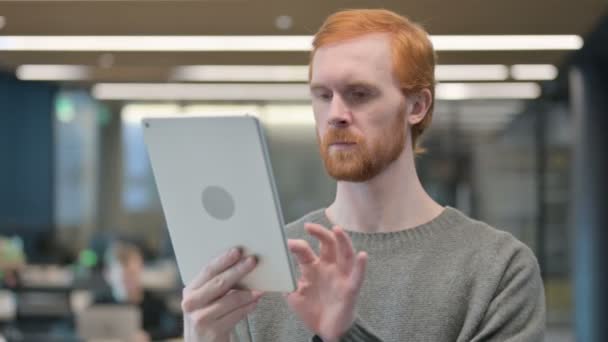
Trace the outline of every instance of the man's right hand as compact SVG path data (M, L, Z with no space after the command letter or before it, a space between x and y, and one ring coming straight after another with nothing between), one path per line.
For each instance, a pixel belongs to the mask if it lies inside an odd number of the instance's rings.
M239 249L235 248L218 257L205 267L197 277L183 289L182 309L184 314L184 333L185 341L194 342L229 342L230 334L237 324L241 320L249 313L253 311L262 293L257 291L241 290L234 289L235 285L247 274L255 268L256 260L253 256L244 257Z

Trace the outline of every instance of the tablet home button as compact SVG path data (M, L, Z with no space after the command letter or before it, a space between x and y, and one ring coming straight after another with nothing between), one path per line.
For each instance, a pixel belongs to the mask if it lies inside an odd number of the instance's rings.
M226 220L230 218L234 215L235 205L233 198L224 188L217 186L209 186L202 191L202 203L204 208L209 215L220 220Z

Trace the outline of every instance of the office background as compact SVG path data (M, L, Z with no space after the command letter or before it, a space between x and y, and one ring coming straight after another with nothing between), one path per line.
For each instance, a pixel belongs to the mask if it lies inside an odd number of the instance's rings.
M71 304L44 324L35 324L36 309L18 307L28 303L26 295L5 290L0 298L0 329L21 335L70 336L74 326L63 318L75 315L73 292L91 289L89 277L95 274L109 240L125 237L142 248L146 262L145 285L157 291L179 317L179 284L171 245L142 137L141 117L191 114L248 112L263 121L285 220L289 221L331 202L335 183L326 176L317 149L313 118L306 87L309 39L327 15L341 8L387 7L422 23L432 36L438 54L436 106L432 126L423 136L422 144L429 151L416 160L424 186L434 199L513 234L532 248L539 259L547 296L549 341L603 341L608 339L606 295L600 290L607 280L601 245L607 241L603 226L608 219L600 204L605 203L608 145L604 136L608 103L608 7L604 1L463 1L459 2L349 1L120 1L0 1L0 246L14 254L0 254L0 271L6 273L18 263L22 279L37 295L69 293ZM54 290L39 284L58 281ZM47 297L52 304L68 297ZM259 40L244 46L255 35Z

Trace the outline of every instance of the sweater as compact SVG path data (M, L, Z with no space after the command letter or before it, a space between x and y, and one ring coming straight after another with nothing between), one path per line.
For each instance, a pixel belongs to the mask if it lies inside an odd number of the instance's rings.
M354 325L340 338L342 342L477 341L542 341L545 327L545 305L544 288L536 258L529 248L510 234L493 228L482 222L471 219L455 208L445 207L441 214L429 222L416 227L393 232L381 233L348 232L356 250L368 252L368 266L357 304L357 318ZM238 325L231 340L259 342L277 342L322 341L313 332L308 330L289 309L282 294L268 293L261 298L255 311ZM318 242L304 231L304 222L318 223L328 228L333 226L325 214L325 209L319 209L286 226L286 236L291 239L305 239L318 254Z

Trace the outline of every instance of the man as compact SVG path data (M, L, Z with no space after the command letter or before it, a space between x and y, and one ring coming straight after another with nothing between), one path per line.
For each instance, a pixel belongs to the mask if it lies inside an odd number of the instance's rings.
M536 260L531 250L510 235L473 220L453 208L439 206L423 189L416 172L414 160L418 139L431 121L434 93L434 53L426 31L404 18L386 10L350 10L336 13L329 17L315 36L310 67L310 86L321 155L328 173L338 181L335 200L329 207L309 214L287 227L289 247L298 264L299 280L296 292L284 296L231 289L236 282L255 267L255 258L242 256L238 249L227 253L208 265L184 291L185 335L187 341L229 341L233 330L232 339L261 342L310 341L541 341L545 316L543 286Z
M109 293L104 293L96 298L96 303L103 304L133 305L139 307L142 317L142 330L137 337L136 341L147 341L170 337L172 332L166 329L163 320L171 322L167 314L168 310L163 301L144 289L142 279L144 264L143 256L140 250L136 245L123 241L116 241L107 249L105 256L105 263L104 276L109 286Z

